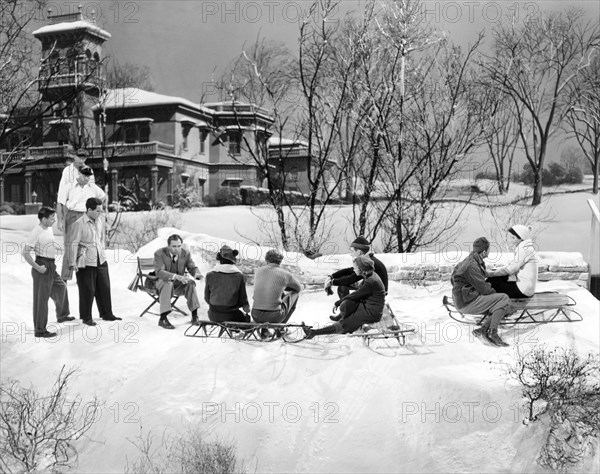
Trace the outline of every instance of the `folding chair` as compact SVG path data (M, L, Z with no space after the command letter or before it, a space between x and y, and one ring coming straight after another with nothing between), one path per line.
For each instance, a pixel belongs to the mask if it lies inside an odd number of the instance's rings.
M154 258L143 258L137 257L137 273L134 279L129 286L128 289L135 292L139 290L142 291L152 298L152 303L144 309L140 316L141 317L147 313L158 315L160 314L149 310L155 305L159 303L159 293L156 288L155 283L158 279L154 274ZM171 301L172 310L185 315L186 313L176 306L177 301L181 295L173 295Z

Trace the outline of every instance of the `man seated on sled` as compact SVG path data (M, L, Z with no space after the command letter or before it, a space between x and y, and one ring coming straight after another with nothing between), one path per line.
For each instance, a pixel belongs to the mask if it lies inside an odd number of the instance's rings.
M269 250L265 256L266 266L261 267L256 270L254 287L252 317L257 323L287 323L295 310L302 284L294 278L291 273L281 268L280 265L284 257L278 250Z
M488 281L497 292L506 294L511 298L530 298L535 292L538 273L537 257L534 244L531 238L531 227L527 227L523 225L518 224L513 226L509 229L509 245L514 248L514 255L512 260L508 265L496 270L491 270L487 271Z
M201 272L196 266L189 251L182 247L182 239L177 233L168 237L168 246L157 250L154 254L154 265L156 277L156 288L159 294L160 314L159 326L168 329L174 329L173 325L168 321L167 316L171 311L171 298L173 294L183 294L186 298L188 307L192 313L191 324L199 324L197 312L200 304L196 291L196 285L194 278L198 280L202 278ZM186 269L192 277L184 276Z
M329 326L314 330L309 328L304 328L308 340L316 336L335 333L344 334L351 333L361 328L363 324L375 323L381 320L385 303L385 287L379 276L374 271L374 263L367 255L359 255L354 259L353 270L362 281L360 287L354 292L347 295L335 303L335 307L339 309L339 321Z
M486 267L483 259L488 256L490 242L484 237L479 237L473 243L473 250L468 257L458 264L452 273L451 280L453 288L452 293L455 307L463 314L487 315L481 327L473 331L474 336L487 340L497 346L509 346L500 337L497 332L499 323L510 311L510 298L505 294L496 292L490 283L486 282Z
M331 286L338 286L337 292L340 299L344 298L352 291L356 290L363 277L356 274L352 266L338 271L328 276L325 285L325 290L329 296L333 293ZM374 271L380 278L387 294L388 288L388 278L387 269L383 263L375 257L373 253L370 253L370 245L367 239L359 235L350 245L349 252L353 259L359 256L364 255L368 256L374 263Z
M210 321L217 322L250 322L250 311L243 273L235 265L238 252L224 244L217 255L218 264L206 275L204 298L209 305L208 314ZM242 313L239 308L243 309Z

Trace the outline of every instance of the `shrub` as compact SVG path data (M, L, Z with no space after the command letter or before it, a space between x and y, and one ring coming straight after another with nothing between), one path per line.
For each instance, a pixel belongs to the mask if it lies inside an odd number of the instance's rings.
M192 187L188 187L181 185L174 190L173 195L173 207L185 210L201 206L202 202L197 190Z
M207 206L214 207L227 206L240 205L242 201L239 188L231 188L225 187L219 189L214 195L210 195L206 197L205 202Z
M559 348L549 349L543 346L537 346L527 353L517 353L515 363L504 365L507 375L520 383L528 415L525 421L534 422L544 418L549 424L546 438L540 452L538 463L545 467L560 471L564 471L578 464L586 454L594 439L600 435L600 356L589 354L586 358L582 358L572 349Z
M158 229L164 227L169 227L180 228L183 223L183 218L179 210L171 209L164 209L160 210L155 210L137 214L133 213L128 215L117 224L116 231L113 238L116 243L124 245L129 250L133 253L140 249L143 246L155 239L158 235Z
M498 179L496 172L492 171L481 171L483 172L478 172L475 177L476 180L480 180L485 179L495 181Z
M580 168L569 168L566 173L564 180L565 185L566 184L581 184L583 181L583 173Z
M165 473L176 472L186 474L202 473L207 474L229 474L245 472L243 466L238 466L235 444L219 441L206 441L200 429L191 427L184 433L169 436L165 434L157 447L153 446L154 440L151 433L145 436L141 432L136 439L130 442L138 449L140 456L130 464L128 459L124 472L139 474L150 472L157 473Z
M78 453L74 442L83 436L96 421L101 404L95 399L83 405L79 396L70 401L67 397L68 388L74 369L65 370L63 366L49 394L40 394L34 387L22 388L16 380L0 385L0 472L59 472L74 467Z
M0 215L25 215L25 206L23 203L13 202L5 202L0 208Z

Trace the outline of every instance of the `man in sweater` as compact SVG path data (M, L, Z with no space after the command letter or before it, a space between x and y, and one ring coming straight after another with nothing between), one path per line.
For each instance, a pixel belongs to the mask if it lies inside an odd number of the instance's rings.
M350 293L358 288L359 284L364 277L355 273L353 267L348 267L329 275L325 283L325 290L329 296L333 293L331 286L337 286L338 297L342 299ZM370 249L370 243L363 236L358 236L350 245L349 252L353 260L358 256L365 255L369 257L374 262L374 271L382 281L386 294L388 290L388 278L387 269L383 263L375 257L373 253L369 253Z
M454 304L459 311L465 314L487 315L481 327L473 331L473 335L488 341L497 346L509 346L498 336L498 327L500 322L510 311L510 299L506 294L496 293L491 284L486 281L486 267L483 259L488 256L490 242L484 237L480 237L473 242L473 250L466 259L459 263L454 270L451 279Z
M280 265L284 256L277 250L269 250L265 256L266 265L257 270L255 276L252 316L257 323L287 323L295 309L302 286L289 272L281 268Z
M177 233L168 237L167 246L157 250L154 254L154 262L155 274L158 279L156 283L156 288L159 294L160 312L159 326L166 329L175 329L166 317L172 311L171 298L173 294L184 295L192 315L191 324L199 324L197 312L200 304L196 291L196 284L194 279L199 280L203 278L201 273L195 264L189 251L182 247L182 239ZM184 276L186 269L191 277Z

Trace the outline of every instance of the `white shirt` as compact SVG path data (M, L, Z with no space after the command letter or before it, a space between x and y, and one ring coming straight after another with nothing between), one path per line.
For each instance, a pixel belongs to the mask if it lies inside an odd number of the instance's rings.
M49 227L45 229L40 225L37 225L30 233L25 243L27 246L32 248L37 256L53 259L56 257L58 247L54 240L53 228Z
M57 200L58 203L63 204L66 202L66 194L72 183L76 182L79 174L79 170L73 163L68 166L64 168L62 173L58 191ZM95 184L95 179L93 175L90 178L89 183Z
M102 200L104 199L106 195L102 189L95 184L89 182L83 186L80 185L76 182L67 185L67 190L65 194L65 202L57 201L61 204L65 205L68 211L69 210L80 212L85 212L86 208L85 206L87 199L94 197L98 198Z

